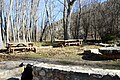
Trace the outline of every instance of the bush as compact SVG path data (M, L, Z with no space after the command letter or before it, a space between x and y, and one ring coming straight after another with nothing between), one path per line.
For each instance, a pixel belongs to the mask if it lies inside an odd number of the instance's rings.
M116 37L114 35L109 34L105 35L102 39L102 42L107 42L113 40L115 40Z

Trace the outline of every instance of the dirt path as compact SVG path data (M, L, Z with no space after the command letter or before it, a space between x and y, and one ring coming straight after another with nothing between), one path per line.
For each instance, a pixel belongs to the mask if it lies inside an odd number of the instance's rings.
M120 69L120 64L116 62L102 61L88 61L84 60L80 61L70 60L66 59L68 60L63 59L65 60L57 59L52 59L48 58L50 59L46 58L48 59L28 59L26 60L31 60L35 61L48 63L53 64L66 65L75 65L85 67L93 68L97 68L110 69Z

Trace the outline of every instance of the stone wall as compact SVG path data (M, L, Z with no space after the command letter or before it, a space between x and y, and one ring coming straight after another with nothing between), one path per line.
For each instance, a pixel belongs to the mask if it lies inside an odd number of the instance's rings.
M33 80L120 80L120 76L119 78L120 74L119 76L120 71L118 70L118 73L116 73L117 71L113 71L112 73L108 74L109 72L108 70L104 75L104 69L103 72L102 71L101 73L102 69L98 70L100 72L96 73L95 72L96 69L89 70L85 70L85 72L82 68L81 70L76 68L76 72L74 69L71 69L75 67L70 68L70 71L68 67L67 66L65 70L65 66L61 68L59 68L57 67L59 66L61 67L61 65L53 66L53 64L51 67L51 65L48 67L46 67L42 65L43 66L34 66L33 69Z

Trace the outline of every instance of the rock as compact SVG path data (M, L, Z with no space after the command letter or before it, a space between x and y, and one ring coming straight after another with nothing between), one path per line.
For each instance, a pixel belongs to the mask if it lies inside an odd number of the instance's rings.
M33 80L39 80L39 78L37 77L33 77Z
M22 62L19 66L19 67L23 67L24 65Z
M45 76L46 75L46 71L43 69L39 71L39 76Z
M102 80L115 80L111 77L113 76L108 75L104 75L106 76L103 76Z
M28 64L24 70L23 74L22 72L21 80L32 80L33 78L33 73L32 75L33 68L32 70L32 65Z
M110 44L99 43L99 46L106 47L110 47Z

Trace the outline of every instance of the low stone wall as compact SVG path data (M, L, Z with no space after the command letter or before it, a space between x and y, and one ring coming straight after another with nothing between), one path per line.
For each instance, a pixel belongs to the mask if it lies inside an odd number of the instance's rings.
M33 68L33 80L120 80L120 70L110 70L98 69L94 69L84 68L77 66L63 66L59 65L47 64L38 64L40 65L35 65Z

